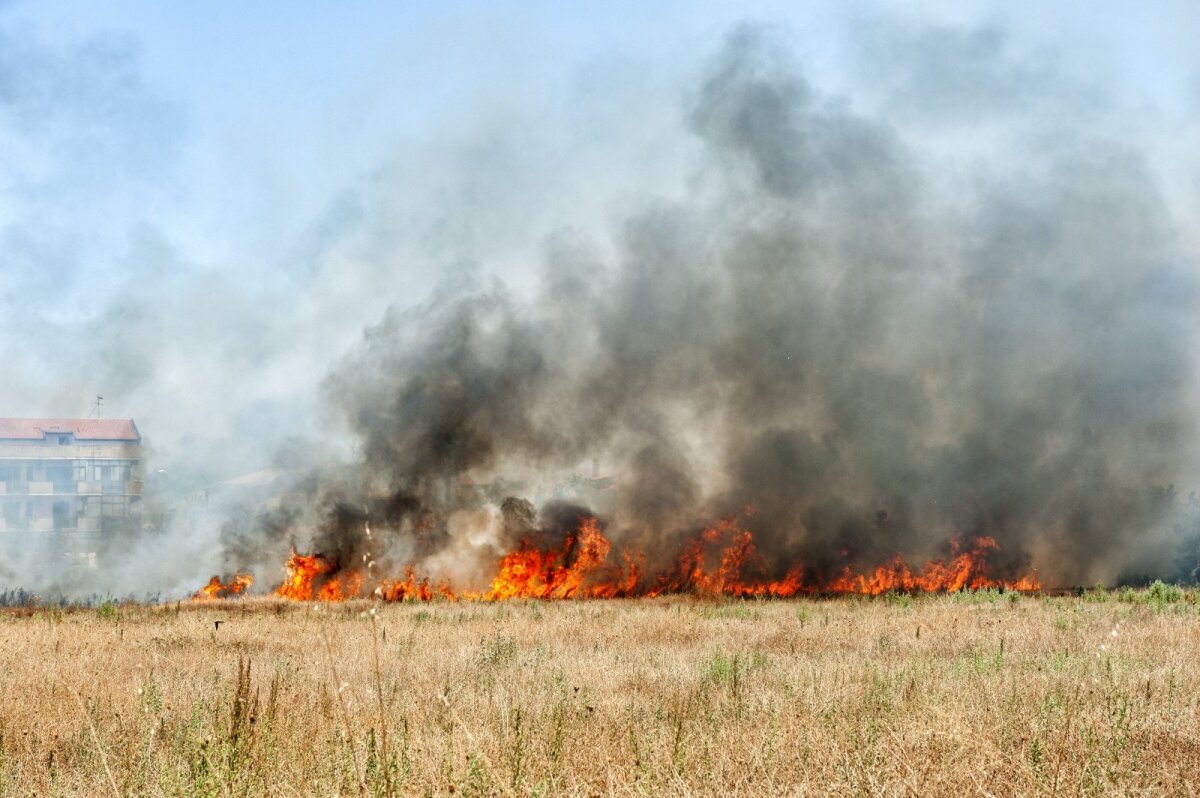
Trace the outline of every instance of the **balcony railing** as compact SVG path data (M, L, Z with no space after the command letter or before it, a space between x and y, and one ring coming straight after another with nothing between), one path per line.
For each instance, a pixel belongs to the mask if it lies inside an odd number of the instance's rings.
M44 481L16 481L0 482L0 496L19 497L34 496L85 496L120 495L141 496L144 483L140 480L116 481Z
M133 516L113 516L109 517L93 516L79 516L66 526L55 526L53 518L6 518L0 514L0 532L53 532L77 534L95 534L128 531L130 523L134 523Z

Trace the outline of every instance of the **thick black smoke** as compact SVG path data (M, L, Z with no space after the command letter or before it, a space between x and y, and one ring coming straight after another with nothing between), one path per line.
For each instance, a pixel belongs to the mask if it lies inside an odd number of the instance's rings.
M1052 143L1029 143L1019 172L991 166L951 181L882 119L868 117L808 84L769 35L746 27L734 32L684 106L689 131L703 144L689 200L646 204L620 225L610 250L565 232L547 242L540 291L532 299L514 296L502 284L459 274L423 307L391 310L327 379L324 390L361 442L358 464L321 480L288 512L291 538L347 564L368 557L417 562L449 575L480 573L516 536L563 526L563 499L586 502L616 542L641 547L651 565L668 563L684 540L715 519L755 508L746 521L774 576L801 561L818 573L877 564L895 554L916 558L944 553L952 537L994 536L1002 568L1012 574L1034 565L1047 585L1176 574L1179 554L1167 486L1180 480L1191 444L1191 353L1198 299L1195 264L1183 261L1142 155L1128 146L1065 127ZM229 567L248 566L240 545Z

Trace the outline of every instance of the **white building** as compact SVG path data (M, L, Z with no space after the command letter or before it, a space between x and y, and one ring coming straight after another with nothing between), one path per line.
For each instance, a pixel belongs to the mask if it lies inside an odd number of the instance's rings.
M141 438L133 419L22 419L0 418L0 532L78 532L83 537L99 536L109 526L126 522L142 496L140 465L142 455Z

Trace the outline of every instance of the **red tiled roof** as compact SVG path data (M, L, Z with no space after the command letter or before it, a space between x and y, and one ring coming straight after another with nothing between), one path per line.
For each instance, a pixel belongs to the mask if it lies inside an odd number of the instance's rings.
M41 440L49 435L64 434L70 433L78 440L117 441L140 442L141 438L133 419L66 419L62 418L34 419L0 418L0 440Z

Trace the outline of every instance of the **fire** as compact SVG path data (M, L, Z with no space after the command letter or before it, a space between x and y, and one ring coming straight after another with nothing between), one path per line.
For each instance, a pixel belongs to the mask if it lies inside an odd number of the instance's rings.
M445 585L431 585L427 579L418 579L412 567L406 568L406 578L402 580L383 579L371 590L366 590L366 580L362 571L356 569L339 571L334 563L319 554L304 555L293 551L285 567L285 580L273 591L276 597L298 601L343 601L371 596L387 601L401 601L407 599L427 601L437 597L452 599L457 596Z
M876 595L891 591L956 592L962 590L1000 587L1011 590L1030 591L1041 589L1040 582L1031 574L1012 581L991 579L987 574L987 554L998 549L996 541L989 537L975 538L970 549L960 553L946 561L928 561L919 572L912 572L899 556L868 574L853 574L848 567L840 577L830 584L829 591L836 593L854 593ZM957 550L958 542L954 540L953 545Z
M311 600L324 597L329 598L323 585L318 593L314 594L315 584L319 578L335 570L334 564L319 554L303 555L293 551L287 562L285 581L274 590L275 596L292 600L301 601Z
M668 593L693 592L709 595L727 595L741 597L789 597L802 590L802 569L795 565L782 580L768 580L763 577L767 570L766 562L758 552L751 532L740 529L735 519L730 518L702 531L678 556L674 570L659 577L656 587L650 591L649 595Z
M293 551L287 562L284 581L273 591L277 598L300 601L339 601L371 597L384 601L479 600L649 597L670 594L785 598L800 595L829 594L877 595L887 592L953 592L965 589L996 588L1027 592L1041 590L1041 583L1032 573L1011 580L993 576L993 560L999 546L992 537L976 537L964 545L952 540L950 556L912 567L898 555L871 570L860 572L847 565L833 577L816 574L797 562L773 572L758 549L751 531L743 528L736 518L724 519L703 530L680 549L670 568L647 577L644 554L634 549L616 550L594 517L584 517L560 544L542 548L524 540L499 559L495 575L486 589L463 591L419 575L411 565L404 567L403 576L367 579L368 570L342 568L319 553L303 554ZM239 575L227 584L214 578L194 596L197 600L241 595L253 583L250 575Z
M208 583L192 596L192 600L200 601L230 598L238 596L245 592L253 583L253 577L249 574L237 574L229 582L222 582L218 576L213 576Z
M446 584L432 585L427 577L418 579L411 564L405 568L405 580L384 580L373 592L374 597L390 602L409 600L430 601L436 598L443 598L453 600L458 597Z
M632 555L625 557L620 565L605 565L612 546L600 530L596 518L583 518L577 532L569 534L560 549L540 550L532 547L526 542L500 560L498 572L485 596L489 599L530 598L614 597L633 595L640 576L640 562Z
M958 540L951 541L956 554L947 560L929 560L919 570L913 571L899 555L868 573L857 573L847 564L836 579L824 580L806 574L802 564L793 564L781 579L768 579L766 562L757 551L751 532L743 529L731 517L705 530L679 554L674 571L662 576L648 595L685 592L742 597L788 597L800 594L856 594L877 595L887 592L955 592L965 589L999 588L1028 592L1041 590L1041 583L1032 573L1013 580L997 579L990 576L989 557L999 547L991 537L976 537L967 550L961 552Z

